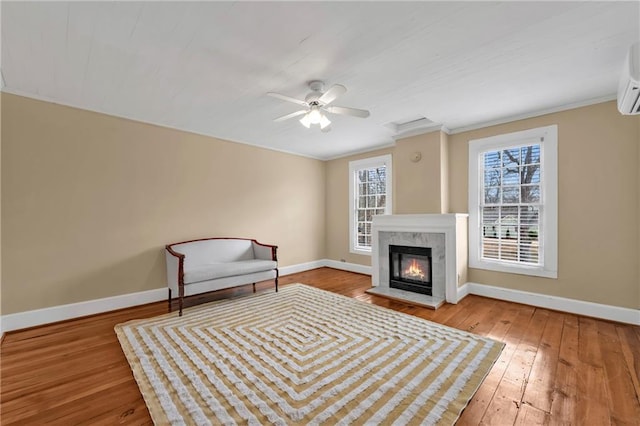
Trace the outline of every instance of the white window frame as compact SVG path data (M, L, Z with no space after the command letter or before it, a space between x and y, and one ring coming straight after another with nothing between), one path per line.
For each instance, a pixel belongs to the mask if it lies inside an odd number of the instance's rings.
M558 145L557 124L523 131L479 139L469 140L469 183L468 194L469 226L469 266L473 268L551 278L557 278L558 268L557 254L558 250L558 203L557 199L558 165ZM520 145L533 144L541 144L540 160L541 192L541 225L538 236L541 248L540 259L540 265L529 265L498 260L483 259L481 253L482 236L480 210L480 192L483 179L481 175L483 169L482 162L484 153L490 151L497 151Z
M349 162L349 244L351 253L365 255L371 255L371 247L366 247L358 246L357 241L357 217L356 213L357 187L357 172L362 169L377 168L383 166L386 168L386 178L385 187L386 195L385 214L392 214L392 154L385 155L352 161Z

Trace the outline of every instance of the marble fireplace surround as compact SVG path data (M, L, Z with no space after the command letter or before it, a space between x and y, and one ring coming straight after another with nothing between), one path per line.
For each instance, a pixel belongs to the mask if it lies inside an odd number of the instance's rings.
M434 308L438 307L445 301L454 304L458 302L458 280L466 278L467 262L467 214L410 214L406 215L382 215L373 217L372 234L372 288L368 292L416 303ZM389 244L423 247L430 247L432 251L432 272L433 296L428 296L401 290L389 288L389 271L388 250Z
M378 291L383 287L389 287L390 276L389 253L389 245L395 245L417 247L431 248L432 294L429 300L429 296L420 294L411 294L413 301L418 301L421 299L430 306L435 307L439 306L445 299L445 234L441 233L382 231L378 233L379 247L378 253L379 269L379 282ZM405 290L394 289L390 291L398 295L402 295L408 292Z

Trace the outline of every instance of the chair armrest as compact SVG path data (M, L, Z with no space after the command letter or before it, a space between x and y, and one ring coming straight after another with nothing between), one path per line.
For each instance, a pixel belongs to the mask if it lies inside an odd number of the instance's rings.
M173 256L179 258L183 260L185 256L183 253L177 252L170 246L172 245L169 245L165 246L167 252L171 254Z
M273 245L263 244L256 241L252 240L254 255L256 259L267 260L272 260L277 262L277 246Z
M170 289L175 291L179 291L179 284L183 279L184 265L184 261L185 255L181 253L174 251L168 244L166 247L166 257L167 279L167 284Z

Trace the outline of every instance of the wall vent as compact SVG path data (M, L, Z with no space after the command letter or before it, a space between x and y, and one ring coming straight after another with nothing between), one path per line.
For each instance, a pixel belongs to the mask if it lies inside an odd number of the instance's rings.
M391 129L396 136L407 136L416 134L425 133L431 129L442 128L441 124L435 122L423 116L417 116L388 123L385 126Z

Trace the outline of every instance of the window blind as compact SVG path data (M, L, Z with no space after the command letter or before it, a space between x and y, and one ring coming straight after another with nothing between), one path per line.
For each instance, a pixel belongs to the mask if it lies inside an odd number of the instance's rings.
M507 149L484 152L481 158L481 170L482 182L480 190L480 221L482 233L481 238L481 258L489 260L496 260L534 265L540 265L542 248L539 237L543 214L542 191L541 144L528 144L511 147Z

